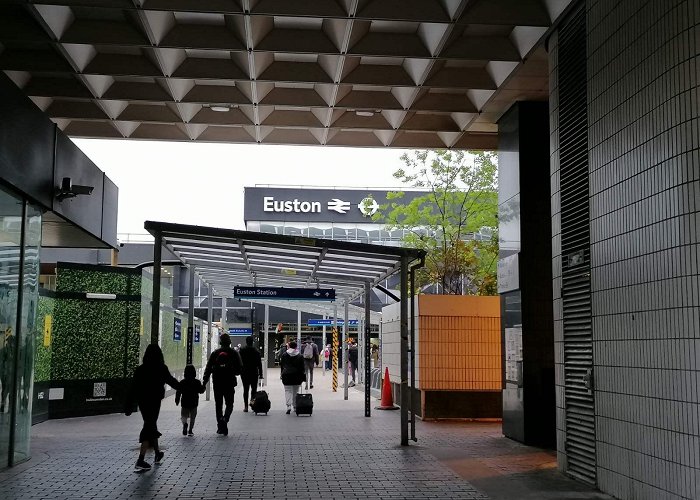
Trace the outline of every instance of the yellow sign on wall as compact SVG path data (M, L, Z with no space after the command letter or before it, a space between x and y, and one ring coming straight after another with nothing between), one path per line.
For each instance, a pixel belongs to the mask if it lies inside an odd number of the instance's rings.
M52 315L45 315L44 322L44 330L43 345L46 347L50 346L51 342L52 326Z
M139 332L142 337L144 333L144 319L142 315L140 318L140 332Z

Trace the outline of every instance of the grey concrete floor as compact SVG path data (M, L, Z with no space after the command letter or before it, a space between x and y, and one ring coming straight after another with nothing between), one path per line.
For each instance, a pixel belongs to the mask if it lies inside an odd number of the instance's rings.
M172 397L165 398L160 417L161 445L166 455L162 464L145 473L134 473L141 419L137 413L129 417L118 414L48 421L32 427L32 460L0 473L0 499L158 499L317 498L486 499L600 499L608 497L557 473L554 453L521 445L501 436L500 423L463 422L455 423L418 422L416 444L400 447L399 412L372 411L372 418L364 418L362 393L351 388L346 402L341 389L336 394L330 390L331 376L316 370L313 417L285 415L283 390L274 370L270 370L272 410L267 417L242 412L242 391L237 391L229 436L217 436L213 403L201 399L194 437L182 436L178 410Z

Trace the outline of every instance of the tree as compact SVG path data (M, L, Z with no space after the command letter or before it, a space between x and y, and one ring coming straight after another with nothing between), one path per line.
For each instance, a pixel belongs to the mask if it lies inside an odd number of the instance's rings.
M390 192L387 197L389 201L373 216L374 220L385 223L388 230L404 229L408 231L401 241L403 245L427 250L426 266L417 272L417 284L421 286L439 284L444 294L463 294L492 295L497 293L496 266L498 253L497 224L498 199L497 194L497 159L495 153L445 150L421 150L401 155L406 167L396 171L393 176L405 184L426 193L408 197L406 192Z

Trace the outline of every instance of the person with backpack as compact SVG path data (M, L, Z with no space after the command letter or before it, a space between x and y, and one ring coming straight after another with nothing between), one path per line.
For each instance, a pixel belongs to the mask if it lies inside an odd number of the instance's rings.
M228 422L233 409L234 394L237 383L236 376L241 374L242 364L239 354L231 348L231 338L226 332L219 337L219 342L221 347L212 352L205 369L203 380L204 385L208 384L209 378L213 376L213 385L217 423L217 434L228 435ZM225 410L222 408L225 402Z
M242 361L242 365L241 381L243 386L244 412L248 412L249 392L251 399L255 399L257 391L258 380L263 378L263 372L260 352L253 346L253 336L248 336L245 341L247 346L241 348L239 352Z
M142 364L135 369L130 390L127 395L125 406L125 416L130 416L136 404L143 418L143 426L139 436L140 447L139 456L134 471L139 472L151 470L151 465L145 461L145 454L149 448L153 448L155 455L155 464L161 464L164 454L159 447L158 439L161 435L157 427L157 422L162 400L165 394L164 383L175 389L179 389L179 382L173 377L164 361L163 352L157 344L149 344L145 351Z
M304 360L297 347L296 341L289 341L289 347L281 357L280 361L281 371L281 379L284 386L286 403L287 409L286 414L290 414L293 408L296 412L296 396L299 392L302 383L306 378L304 370Z
M193 436L193 428L197 413L197 408L200 394L205 392L205 388L199 379L196 378L196 370L194 366L190 364L184 368L184 378L180 382L180 386L175 395L175 404L178 405L182 401L181 412L181 419L183 426L182 434L185 436ZM189 420L189 429L188 426L188 418Z
M316 343L309 337L307 337L303 345L301 350L304 361L304 371L306 379L305 389L313 388L313 367L319 365L319 352Z

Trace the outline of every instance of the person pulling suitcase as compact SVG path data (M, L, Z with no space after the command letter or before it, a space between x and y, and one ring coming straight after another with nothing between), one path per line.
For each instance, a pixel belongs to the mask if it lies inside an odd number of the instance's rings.
M286 403L287 409L286 414L290 414L292 410L296 410L296 397L299 392L301 385L306 379L303 358L298 350L296 341L289 341L289 347L282 355L280 359L281 375L281 379L284 386Z

